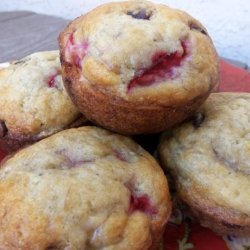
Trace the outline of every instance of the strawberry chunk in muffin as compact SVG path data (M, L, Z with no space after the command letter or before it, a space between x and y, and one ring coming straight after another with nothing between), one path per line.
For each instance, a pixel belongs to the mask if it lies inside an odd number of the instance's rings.
M62 73L65 86L75 104L84 115L97 124L123 134L140 134L160 132L182 121L193 114L198 107L204 102L218 81L218 58L211 39L206 30L199 22L184 12L159 4L154 4L143 0L105 4L74 20L68 26L59 36L60 54L62 66Z

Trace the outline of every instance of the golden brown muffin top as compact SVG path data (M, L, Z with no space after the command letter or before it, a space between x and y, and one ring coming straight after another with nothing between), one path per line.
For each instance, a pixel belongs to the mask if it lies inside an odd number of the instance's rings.
M62 83L61 70L58 53L58 51L49 51L45 52L38 52L28 56L20 60L12 62L9 66L0 70L0 118L7 130L9 135L13 137L32 136L43 137L53 133L65 127L70 124L79 116L79 112L70 99L67 94Z
M159 147L159 152L164 164L172 171L177 179L177 183L187 190L194 189L203 199L212 201L219 206L234 210L250 216L250 188L249 190L250 182L250 93L217 93L210 96L197 114L192 122L185 123L173 130L172 136L164 138Z
M154 241L159 238L170 213L171 207L167 181L161 169L153 157L130 139L123 136L117 135L96 127L82 127L82 128L66 130L58 133L18 152L3 164L0 173L0 199L1 203L0 210L1 229L0 240L0 246L6 249L68 249L72 250L89 249L149 249Z
M78 68L83 80L88 80L92 84L116 94L128 100L145 101L162 105L178 104L209 92L217 82L218 74L218 59L211 40L205 28L196 20L184 12L170 8L164 5L156 4L146 1L130 1L105 4L78 18L71 23L66 30L62 32L59 39L62 57L67 62Z

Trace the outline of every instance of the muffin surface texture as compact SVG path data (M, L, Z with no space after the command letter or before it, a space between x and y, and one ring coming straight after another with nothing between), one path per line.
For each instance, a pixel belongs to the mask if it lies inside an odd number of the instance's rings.
M60 54L62 64L64 83L73 100L80 110L84 114L91 120L102 126L121 133L128 134L154 133L159 132L181 121L194 112L206 98L217 82L218 74L218 58L211 40L205 28L196 20L187 14L178 10L172 9L166 6L143 1L125 2L105 4L74 20L59 36Z
M0 195L0 216L1 224L0 245L4 250L11 249L68 249L72 250L93 249L155 249L160 238L171 211L171 205L167 181L161 169L155 160L138 145L128 138L108 132L99 128L86 126L81 128L62 131L20 151L2 165L0 173L0 187L2 191Z
M211 94L207 101L193 118L193 120L175 128L170 136L163 138L159 148L159 152L160 158L163 164L172 174L175 180L177 191L180 197L190 208L193 213L200 221L203 226L206 226L221 234L229 234L250 235L250 192L249 188L250 184L250 93L219 93L217 94Z
M63 86L58 51L47 51L45 52L38 52L28 56L20 60L12 62L9 67L0 70L0 140L3 145L15 149L23 144L38 140L68 127L81 116L79 111L73 104Z

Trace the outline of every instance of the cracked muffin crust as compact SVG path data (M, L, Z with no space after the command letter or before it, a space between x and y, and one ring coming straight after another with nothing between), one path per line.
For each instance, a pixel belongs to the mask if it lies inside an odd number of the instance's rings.
M79 109L86 117L100 125L120 133L129 134L157 133L181 121L194 112L207 97L217 82L218 74L218 58L213 44L204 27L196 20L187 14L178 10L172 9L164 5L156 4L145 1L131 1L105 4L74 20L59 36L60 56L64 83L72 99Z
M210 228L220 234L227 234L250 235L250 139L250 93L218 93L216 94L211 94L192 121L186 123L174 129L171 136L163 138L159 148L159 155L163 166L171 172L175 180L177 191L180 197L190 208L194 216L200 221L202 225Z
M22 146L46 137L67 127L83 124L86 120L74 105L68 96L62 83L61 70L58 51L48 51L35 53L17 61L12 62L7 68L0 69L0 144L5 150L10 151L15 150Z
M123 136L111 133L99 128L86 126L79 128L62 131L33 145L18 152L1 166L0 175L0 200L1 204L0 209L0 246L4 249L21 249L30 250L59 249L63 250L100 249L118 250L127 249L136 250L156 249L159 239L170 214L171 206L167 180L158 164L152 156L130 139Z

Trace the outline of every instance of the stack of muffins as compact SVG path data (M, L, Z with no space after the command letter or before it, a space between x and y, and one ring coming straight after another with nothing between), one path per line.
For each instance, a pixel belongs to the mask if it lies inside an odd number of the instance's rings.
M0 173L0 249L9 250L21 249L74 250L90 249L121 250L136 250L157 249L172 208L168 182L163 170L173 178L179 199L188 207L192 216L202 224L220 234L250 235L250 95L246 93L211 93L217 86L219 61L210 37L202 24L184 12L145 1L130 1L103 5L72 21L59 37L60 61L58 51L36 53L13 63L7 68L0 70L0 147L15 153L3 162ZM155 152L158 146L158 161L140 145L132 140L131 136L140 142L147 140ZM37 143L14 152L24 146L35 142ZM154 144L148 138L153 138Z

